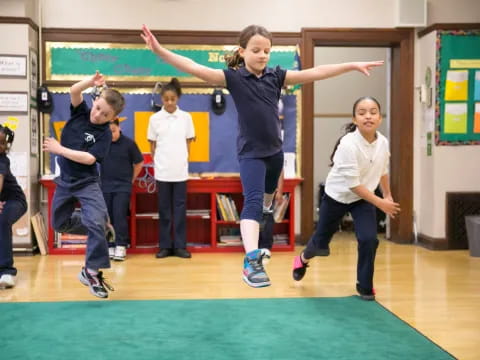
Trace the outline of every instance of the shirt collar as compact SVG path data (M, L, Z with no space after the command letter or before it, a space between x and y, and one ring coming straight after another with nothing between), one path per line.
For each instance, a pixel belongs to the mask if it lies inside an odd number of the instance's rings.
M252 76L256 77L256 75L248 71L245 66L243 66L238 69L239 73L245 77ZM268 67L266 67L263 72L263 74L259 77L262 77L266 75L267 74L273 73L273 69Z
M376 136L375 140L371 143L368 142L359 131L358 127L357 127L354 132L355 137L361 146L370 147L376 145L376 143L379 137L378 131L376 132Z
M165 116L177 116L178 114L179 109L178 104L174 112L172 113L167 112L164 108L165 107L162 107L161 112L163 112Z

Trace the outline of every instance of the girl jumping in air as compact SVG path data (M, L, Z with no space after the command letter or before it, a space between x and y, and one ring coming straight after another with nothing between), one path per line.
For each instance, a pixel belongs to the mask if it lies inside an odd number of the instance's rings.
M144 24L141 35L148 47L164 61L182 71L197 77L214 86L226 86L233 98L238 114L238 124L237 151L240 168L240 176L243 188L244 204L241 214L240 231L246 254L244 259L243 280L252 287L270 286L270 280L265 271L262 262L262 252L258 248L259 226L264 214L271 212L271 206L278 179L283 167L283 154L278 111L278 104L282 87L290 85L305 83L328 78L356 70L368 75L371 68L382 65L384 61L368 62L357 62L318 66L313 68L297 71L285 70L279 67L271 68L267 66L272 48L272 36L263 26L251 25L242 30L239 37L239 48L230 56L226 57L227 69L215 69L199 64L188 58L174 53L162 46L148 28Z

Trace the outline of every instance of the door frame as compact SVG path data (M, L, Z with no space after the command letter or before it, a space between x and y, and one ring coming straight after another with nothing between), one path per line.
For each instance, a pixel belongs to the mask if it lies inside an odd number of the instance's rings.
M390 131L391 163L390 181L393 198L400 203L402 209L399 215L390 221L390 240L399 243L413 243L413 135L414 61L414 29L367 29L331 28L327 29L317 28L302 28L301 54L302 68L309 68L314 66L314 50L316 46L384 47L392 49L391 64L391 86ZM301 195L301 229L300 242L306 244L314 229L314 201L315 197L313 180L314 150L314 88L312 83L303 85L302 89L301 168L301 172L303 179Z

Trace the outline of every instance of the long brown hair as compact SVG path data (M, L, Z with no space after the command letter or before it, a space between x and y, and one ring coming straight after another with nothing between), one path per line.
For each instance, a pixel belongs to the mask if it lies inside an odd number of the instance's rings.
M263 27L258 25L249 25L241 31L238 42L240 47L244 49L246 48L249 41L252 37L256 35L261 35L269 40L272 45L272 36L270 32ZM225 60L228 67L231 68L237 69L242 66L244 66L244 59L240 56L239 51L239 47L231 54L225 56Z
M345 124L344 127L345 133L338 139L330 156L330 162L329 166L331 167L335 164L334 163L333 159L336 151L340 143L342 138L347 134L356 130L357 126L352 122L351 123ZM370 100L375 102L378 107L380 113L381 107L379 102L373 97L369 96L365 96L356 100L353 106L353 108L352 115L354 119L356 113L356 109L359 103L365 100Z

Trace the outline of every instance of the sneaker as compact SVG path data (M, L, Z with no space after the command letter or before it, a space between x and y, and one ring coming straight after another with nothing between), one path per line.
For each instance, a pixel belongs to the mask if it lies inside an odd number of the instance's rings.
M173 250L171 249L162 249L157 252L155 256L157 258L163 258L174 255L173 254Z
M114 228L111 223L107 223L107 228L105 234L106 239L109 245L110 244L115 244L115 237L116 237Z
M260 251L262 260L262 264L265 266L266 265L270 262L271 257L271 253L269 249L265 248L264 248L260 249Z
M271 285L270 280L267 275L264 269L262 262L261 249L256 249L246 254L244 260L243 275L243 279L249 286L254 287L265 287Z
M306 273L307 268L309 267L308 263L304 263L301 258L301 255L298 255L294 257L293 266L293 270L292 275L293 273L293 280L298 281L302 280Z
M191 258L192 256L190 252L186 249L180 248L178 248L173 250L173 254L178 257L183 258Z
M108 298L108 290L114 291L113 287L104 280L103 274L100 270L97 275L93 275L88 272L84 266L81 271L78 275L78 278L83 285L88 286L91 293L95 296L102 298Z
M124 246L116 246L114 249L114 254L113 259L117 261L124 261L126 257L126 247Z
M0 289L6 289L11 288L15 286L15 276L10 274L2 274L0 278Z
M374 288L370 289L366 289L359 286L359 284L356 284L356 289L359 294L359 295L362 300L371 301L375 300L375 290Z
M114 258L115 252L115 247L110 247L108 248L109 250L109 258L112 259Z

